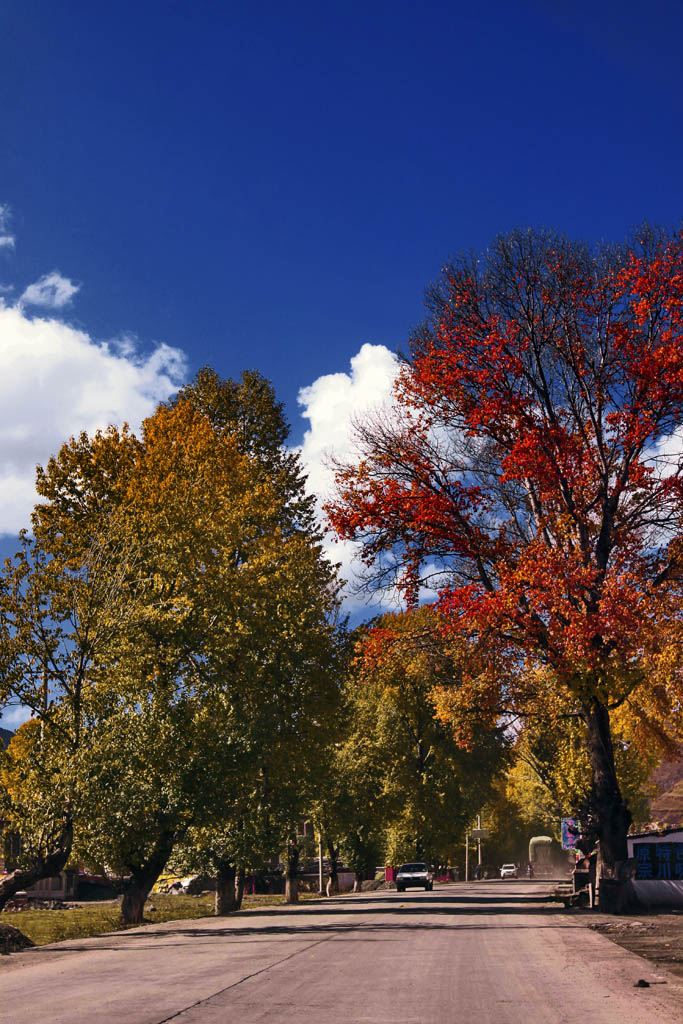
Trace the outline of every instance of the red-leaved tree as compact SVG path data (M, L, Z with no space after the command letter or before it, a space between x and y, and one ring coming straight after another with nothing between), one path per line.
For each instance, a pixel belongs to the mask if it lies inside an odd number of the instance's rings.
M483 257L456 258L427 293L428 320L413 336L397 382L393 407L356 424L359 462L337 467L337 493L327 512L338 536L360 541L374 586L399 585L409 603L416 603L425 584L435 590L445 629L467 639L477 653L468 681L466 660L457 703L461 706L469 684L473 702L485 702L490 713L577 715L584 721L592 773L590 820L601 843L603 870L609 876L625 858L629 817L616 778L609 712L626 701L659 728L670 728L680 699L678 659L668 656L665 674L654 672L658 649L679 627L683 398L683 236L644 229L628 246L593 250L550 233L520 232L497 239Z

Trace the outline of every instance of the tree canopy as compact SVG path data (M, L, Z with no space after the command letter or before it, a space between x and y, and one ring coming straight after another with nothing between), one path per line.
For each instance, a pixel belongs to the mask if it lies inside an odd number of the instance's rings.
M206 372L173 404L161 407L144 423L140 438L117 428L68 441L37 478L41 502L34 513L34 542L26 538L19 558L5 568L2 611L8 644L4 695L30 707L41 727L42 744L33 744L29 753L35 761L49 752L60 764L61 779L72 779L68 818L79 854L125 878L123 913L128 920L140 920L145 897L175 846L190 829L229 826L231 813L259 783L262 793L285 792L328 737L327 711L338 693L335 620L338 602L334 569L325 561L316 532L309 528L310 509L296 455L280 450L287 429L269 385L253 373L238 386Z
M382 825L384 853L390 862L425 858L448 862L464 829L489 798L492 777L504 769L508 744L502 726L484 717L469 716L466 744L450 723L437 718L436 686L455 685L462 669L457 649L443 641L438 615L428 606L407 613L382 616L359 640L355 671L349 685L350 733L342 750L352 759L356 772L362 765L374 784L370 792Z
M376 585L397 584L413 603L424 585L434 588L448 630L468 639L478 655L468 682L475 704L484 701L499 713L527 714L535 710L580 716L585 725L592 780L591 810L608 872L625 856L628 816L616 778L609 715L625 702L646 710L658 705L660 723L673 724L669 710L682 693L679 663L658 679L648 671L661 643L664 623L680 621L680 525L683 458L677 432L683 425L683 235L644 229L627 246L590 248L549 232L518 232L496 239L483 256L454 258L427 293L428 319L414 335L399 375L392 409L359 422L355 438L362 454L356 463L337 467L338 496L328 505L329 518L340 536L360 541Z

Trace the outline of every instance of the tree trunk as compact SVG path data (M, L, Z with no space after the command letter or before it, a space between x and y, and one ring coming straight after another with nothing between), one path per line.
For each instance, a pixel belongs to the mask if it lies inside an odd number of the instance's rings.
M228 860L222 860L217 863L215 903L215 914L219 916L226 915L239 909L236 890L236 865Z
M293 904L298 903L299 897L298 885L299 849L293 837L288 838L286 853L285 876L285 899L287 904Z
M240 909L243 901L245 881L245 870L243 866L240 866L237 872L235 882L235 897L237 906L236 909Z
M142 865L131 868L131 876L125 886L121 906L121 922L125 925L137 925L143 922L144 905L152 888L167 864L173 849L176 837L172 834L166 834L158 839L146 861Z
M36 856L30 867L24 868L17 868L0 881L0 911L4 907L5 903L14 896L17 892L25 890L36 882L59 874L65 866L71 853L73 841L73 820L68 817L52 851L42 856Z
M600 858L603 877L616 878L617 864L627 859L627 835L631 820L631 816L622 796L616 774L608 707L595 700L585 712L584 719L587 729L587 744L592 774L591 797L591 811L595 833L600 842Z
M329 876L326 888L327 896L336 895L339 891L338 868L339 847L335 848L333 841L327 834L325 840L328 852L329 862Z
M148 886L139 878L133 877L128 884L122 897L121 908L121 923L125 925L137 925L142 923L145 902L154 882Z

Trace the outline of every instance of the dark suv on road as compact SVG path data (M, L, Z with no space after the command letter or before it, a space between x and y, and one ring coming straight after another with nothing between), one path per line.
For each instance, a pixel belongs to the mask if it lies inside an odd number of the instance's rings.
M433 887L433 882L434 876L430 867L425 862L416 862L402 865L399 869L396 878L396 888L398 892L403 892L406 888L413 887L423 888L427 891L431 891Z

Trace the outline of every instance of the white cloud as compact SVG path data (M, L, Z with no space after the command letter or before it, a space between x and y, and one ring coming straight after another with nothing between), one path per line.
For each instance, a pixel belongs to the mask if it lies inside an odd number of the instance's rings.
M20 297L20 303L45 308L59 309L69 304L74 295L79 291L80 286L75 284L69 279L62 276L59 271L56 270L42 276L39 280L28 286Z
M4 709L0 721L2 728L12 731L16 730L23 724L31 718L31 711L26 707L22 705Z
M14 248L15 244L15 237L9 232L9 222L10 212L8 206L0 204L0 248Z
M299 391L298 401L302 409L302 416L310 421L310 427L305 433L300 452L309 477L309 485L312 491L324 499L332 492L333 474L326 462L330 455L343 459L352 458L357 454L352 440L352 420L362 413L384 405L390 400L398 369L398 358L384 346L365 343L351 361L351 373L341 372L320 377Z
M315 494L320 504L331 495L333 488L333 472L328 463L331 456L343 459L353 459L357 454L353 444L352 420L363 413L389 403L399 366L397 357L384 346L365 343L352 359L350 373L342 372L319 377L310 385L301 389L297 398L304 418L309 419L310 427L306 430L300 450L304 467L308 477L309 490ZM330 561L341 564L341 576L352 585L347 591L347 611L359 611L365 607L365 602L352 596L353 584L357 579L356 564L357 545L347 541L336 542L330 537L325 544ZM373 611L379 610L375 604Z
M162 344L146 355L139 352L130 337L116 342L98 342L85 333L52 318L30 318L20 306L6 306L0 298L0 495L0 534L16 534L20 528L29 526L29 514L36 500L34 485L36 463L43 464L71 436L85 429L90 433L111 423L129 422L134 429L159 404L174 392L185 377L185 357L181 351Z

